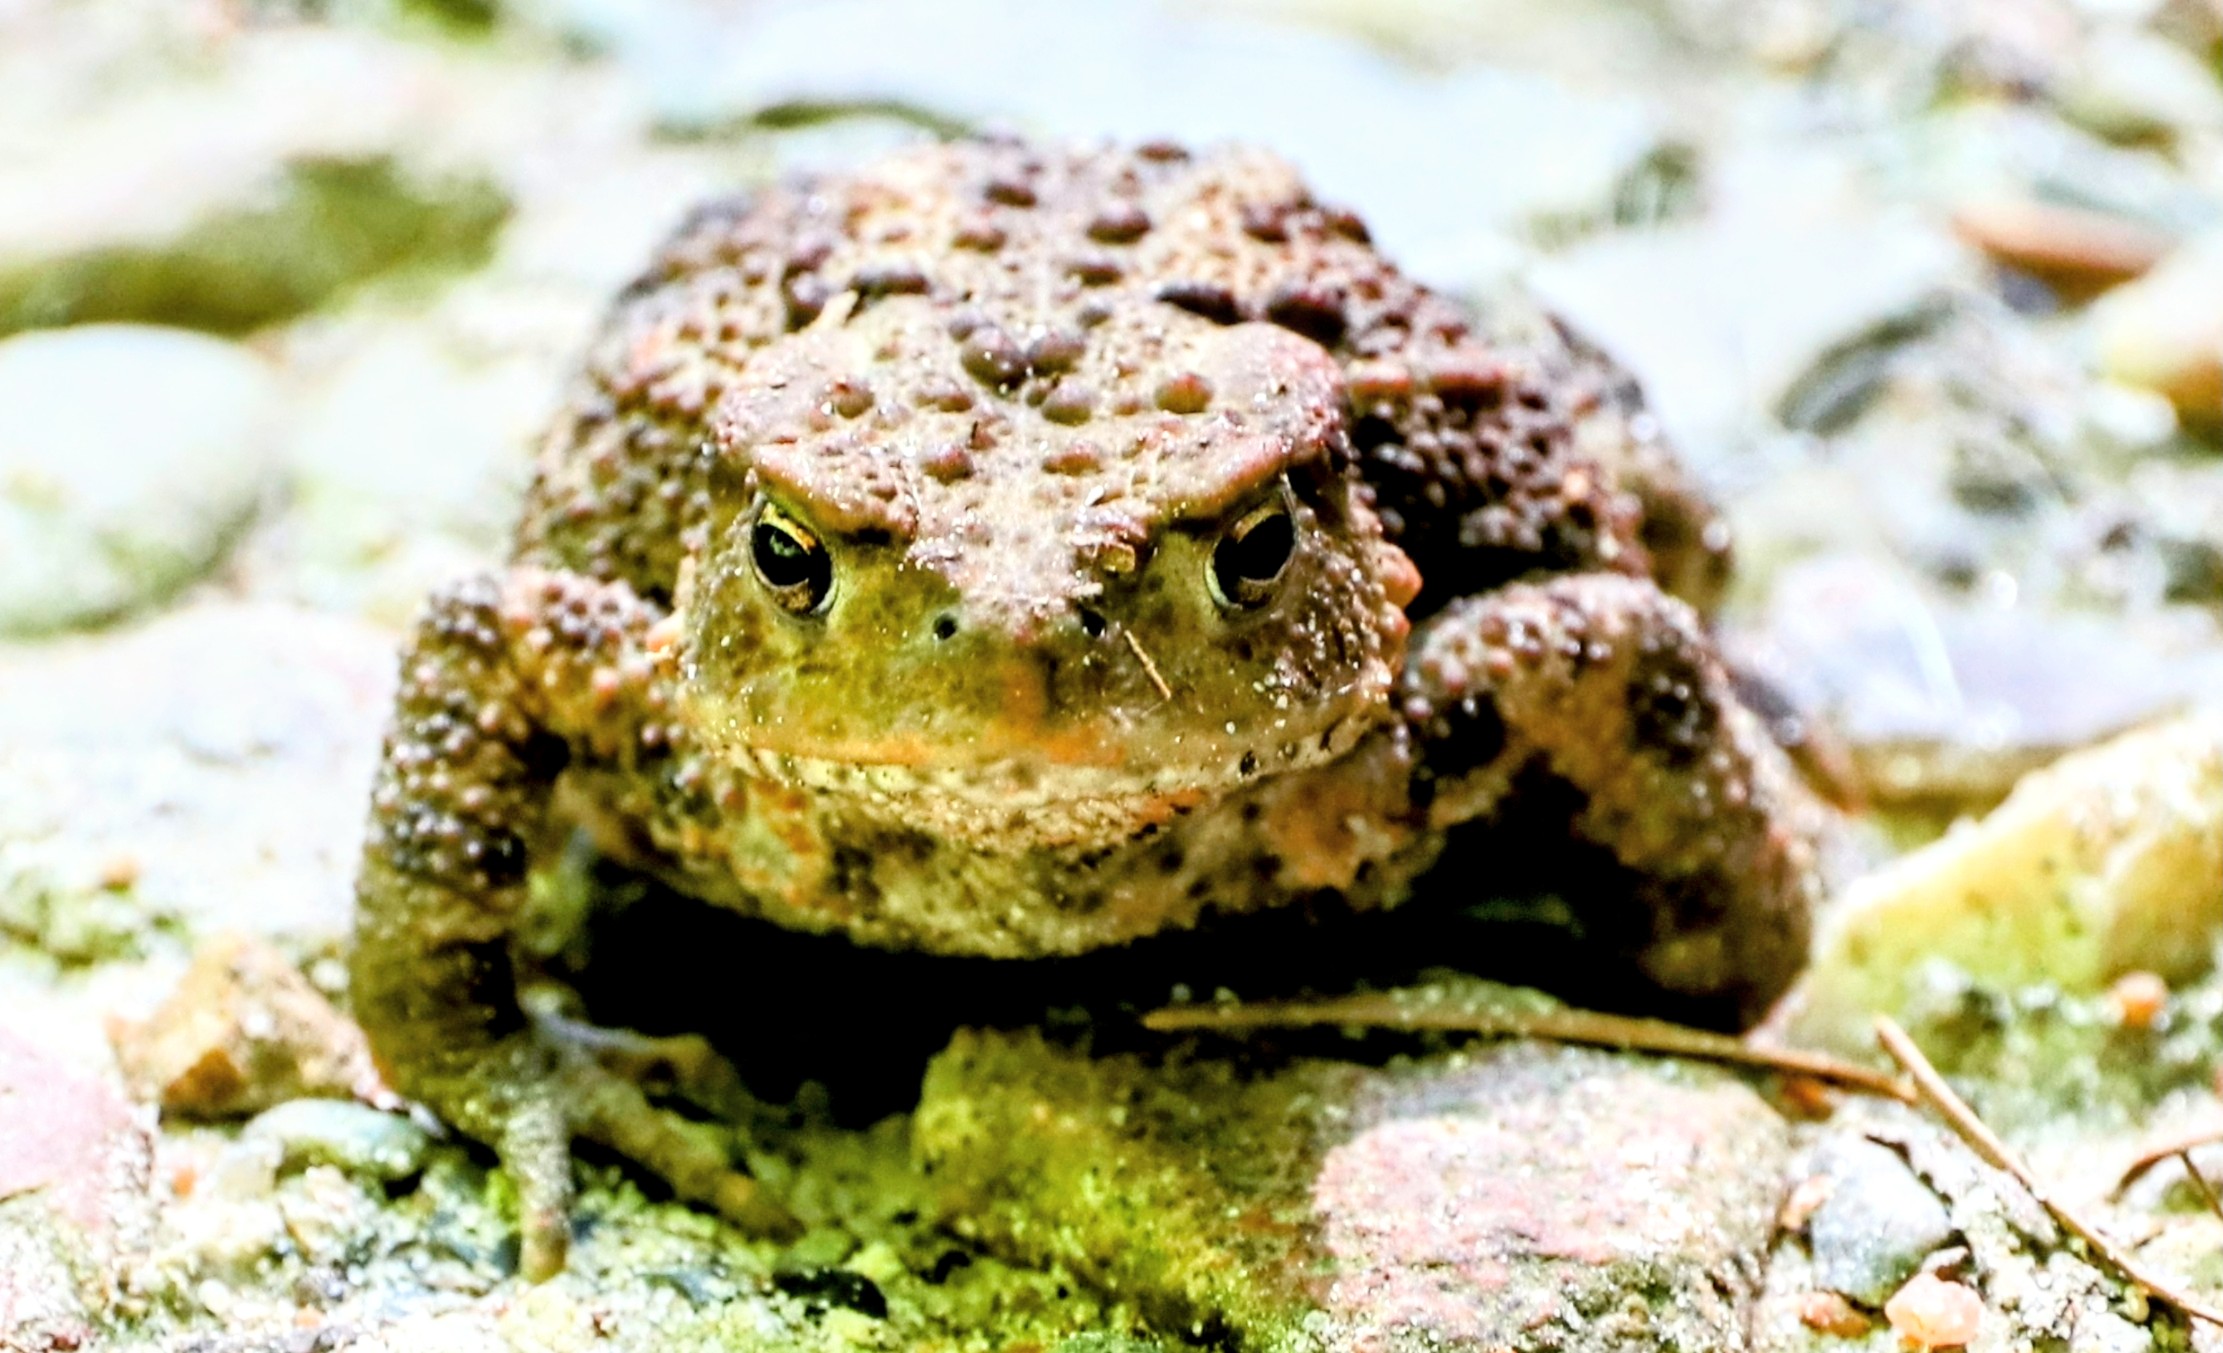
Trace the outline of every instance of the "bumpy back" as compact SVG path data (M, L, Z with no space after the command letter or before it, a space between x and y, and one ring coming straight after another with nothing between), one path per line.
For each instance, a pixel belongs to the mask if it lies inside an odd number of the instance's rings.
M1347 444L1388 534L1414 558L1426 586L1414 611L1527 574L1587 569L1642 573L1654 563L1642 541L1685 542L1703 555L1705 510L1659 455L1624 455L1627 401L1603 397L1604 380L1569 381L1570 370L1601 371L1595 357L1563 344L1511 351L1483 340L1460 308L1404 277L1375 252L1358 217L1315 202L1289 165L1242 149L1195 156L1173 147L1047 149L1016 141L974 141L912 150L856 174L797 182L698 211L620 299L543 451L518 544L519 556L629 583L648 598L669 597L682 556L737 507L720 503L711 468L718 429L747 419L719 406L766 351L817 325L843 324L879 305L928 303L944 312L957 366L1064 427L1180 404L1184 394L1116 378L1085 384L1072 374L1095 336L1264 321L1322 345L1345 370ZM1660 560L1670 580L1692 572L1690 559ZM1679 520L1642 521L1646 504ZM1135 367L1115 355L1097 371Z

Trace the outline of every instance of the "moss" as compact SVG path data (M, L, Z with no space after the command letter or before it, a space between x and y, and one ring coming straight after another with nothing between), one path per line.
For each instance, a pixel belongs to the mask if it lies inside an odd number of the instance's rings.
M382 157L365 159L311 159L292 163L266 198L204 219L175 239L112 246L0 268L0 334L33 328L105 321L155 322L222 333L240 333L304 313L364 279L406 268L462 269L485 263L510 204L493 184L477 178L423 179Z

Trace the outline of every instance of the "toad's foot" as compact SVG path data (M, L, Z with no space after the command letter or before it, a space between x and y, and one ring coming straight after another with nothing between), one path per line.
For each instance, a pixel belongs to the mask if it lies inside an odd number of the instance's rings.
M1429 812L1440 829L1486 816L1522 775L1539 770L1573 787L1583 804L1572 825L1576 836L1609 850L1639 881L1632 957L1644 979L1737 1021L1756 1020L1804 964L1814 881L1813 848L1821 813L1751 714L1738 702L1693 610L1642 580L1590 573L1517 586L1454 603L1417 633L1404 678L1403 704L1437 788Z
M572 1140L580 1137L609 1146L669 1182L676 1193L756 1230L786 1231L793 1222L756 1182L734 1169L717 1130L652 1105L640 1089L589 1053L535 1033L519 1008L510 950L533 844L541 840L556 776L566 766L621 761L647 772L683 751L676 737L647 718L668 679L655 635L660 615L624 588L557 573L517 570L504 579L470 582L434 600L405 662L395 722L384 756L361 878L351 984L357 1014L392 1081L464 1132L496 1147L520 1189L523 1271L538 1280L562 1268L569 1232Z

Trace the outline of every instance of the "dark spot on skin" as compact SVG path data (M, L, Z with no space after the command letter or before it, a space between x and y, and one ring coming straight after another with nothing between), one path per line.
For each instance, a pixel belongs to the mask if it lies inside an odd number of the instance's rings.
M834 382L828 391L827 402L833 411L845 418L855 418L870 410L875 402L874 394L869 387L857 381L844 379Z
M1091 239L1108 244L1127 244L1139 239L1150 230L1152 224L1148 215L1136 204L1129 202L1118 202L1106 206L1088 223L1087 234Z
M831 298L832 290L825 280L814 273L806 273L791 277L782 283L782 297L785 305L787 325L792 330L804 328L817 319Z
M934 620L932 627L932 634L937 641L946 641L955 637L959 629L959 623L954 614L945 612Z
M1174 281L1161 286L1156 294L1157 299L1215 323L1229 325L1240 322L1243 317L1238 301L1232 291L1218 284L1201 281Z
M1440 778L1453 778L1487 766L1505 752L1508 730L1494 700L1485 692L1473 692L1441 709L1425 726L1426 763L1430 772Z
M1347 326L1343 298L1339 292L1308 280L1287 281L1274 292L1267 302L1266 315L1270 321L1331 348L1340 343Z
M1246 751L1240 759L1238 766L1239 775L1248 778L1255 775L1260 767L1255 752Z
M1183 372L1169 377L1158 386L1154 396L1156 406L1163 411L1183 415L1192 415L1204 412L1210 405L1212 393L1210 383L1198 374Z
M1036 191L1030 183L1016 177L1000 176L989 180L984 189L984 196L990 201L1006 206L1030 208L1036 205L1038 200Z
M1477 410L1494 409L1502 401L1508 374L1502 365L1480 354L1456 353L1437 358L1427 365L1425 373L1429 389L1449 404Z
M1099 611L1084 607L1078 610L1079 623L1084 633L1091 639L1100 638L1104 635L1108 627L1106 619Z
M1044 400L1040 407L1044 418L1061 425L1074 426L1088 422L1093 414L1096 398L1094 390L1084 382L1067 379L1060 381Z
M859 295L861 302L868 303L886 296L924 294L930 290L930 283L926 274L916 266L904 264L890 264L860 270L851 281L851 286Z
M1107 254L1093 252L1074 256L1066 265L1066 271L1084 286L1104 286L1118 282L1124 275L1124 269L1116 259Z
M1718 737L1719 713L1706 694L1703 671L1685 645L1669 641L1641 653L1631 674L1630 707L1632 749L1637 755L1656 755L1677 771L1688 768Z
M1182 146L1175 142L1164 140L1152 140L1141 144L1136 149L1137 157L1152 163L1178 163L1187 161L1191 154Z
M1262 242L1278 244L1286 242L1289 236L1285 224L1286 209L1276 204L1247 203L1241 208L1240 223L1244 233Z
M993 253L1001 249L1006 242L1007 236L1003 228L987 218L974 218L966 221L959 226L953 238L953 244L958 248L984 253Z
M1322 218L1324 223L1330 231L1350 241L1363 245L1371 243L1370 231L1361 217L1347 208L1330 207L1323 209Z
M1058 330L1052 330L1041 335L1030 344L1027 351L1027 362L1032 371L1038 374L1058 374L1071 370L1086 352L1086 342L1079 334Z
M984 384L1000 388L1015 384L1026 373L1026 356L1018 345L999 326L984 325L971 331L965 338L960 351L960 363L966 371Z

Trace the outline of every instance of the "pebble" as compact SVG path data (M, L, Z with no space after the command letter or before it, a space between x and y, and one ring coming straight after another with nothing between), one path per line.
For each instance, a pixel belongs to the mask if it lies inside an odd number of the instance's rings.
M2102 372L2118 382L2159 392L2169 400L2183 420L2209 430L2223 424L2223 233L2187 243L2143 278L2115 290L2093 307L2092 337Z
M1806 1229L1813 1260L1814 1278L1820 1285L1871 1309L1881 1307L1921 1266L1925 1257L1950 1241L1953 1231L1945 1203L1916 1176L1899 1154L1887 1147L1860 1137L1834 1137L1817 1152L1814 1169L1832 1182L1827 1196L1809 1218Z
M407 1117L361 1104L331 1099L297 1099L270 1108L248 1122L242 1137L275 1143L284 1169L326 1163L347 1172L390 1182L410 1178L422 1171L430 1142L426 1131Z
M1964 1346L1974 1341L1981 1330L1984 1310L1982 1299L1973 1289L1963 1284L1922 1273L1907 1283L1886 1305L1885 1314L1895 1332L1915 1348L1926 1349Z
M137 1093L179 1116L208 1119L242 1115L309 1095L352 1095L380 1101L392 1098L378 1078L364 1034L267 941L229 934L203 945L172 995L145 1022L115 1020L111 1033L119 1063Z
M271 435L280 404L275 382L262 361L234 344L180 331L117 324L23 334L0 342L0 636L37 634L111 620L158 603L205 575L223 559L276 481Z
M2068 756L2023 780L1999 808L1855 881L1818 926L1813 962L1789 1009L1798 1036L1846 1048L1871 1046L1874 1012L1920 1019L1924 973L1942 963L1993 989L2012 990L2043 983L2066 993L2099 997L2124 973L2149 972L2168 982L2188 981L2207 970L2215 937L2223 931L2223 897L2212 884L2223 872L2223 715L2207 711L2154 725Z

